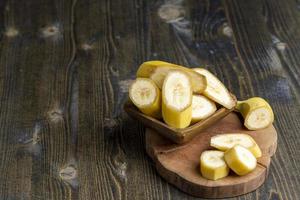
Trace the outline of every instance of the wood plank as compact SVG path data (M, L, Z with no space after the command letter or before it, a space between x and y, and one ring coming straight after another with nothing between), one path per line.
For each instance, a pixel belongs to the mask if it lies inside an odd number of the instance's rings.
M299 26L300 22L300 15L299 11L297 7L296 1L288 1L284 3L280 1L272 1L264 0L265 12L265 16L268 18L267 23L269 29L272 36L272 41L274 46L277 51L286 72L290 78L290 82L295 90L297 90L297 95L300 91L300 83L299 85L300 80L299 73L300 75L299 63L300 41L299 43L300 35L300 30ZM300 96L297 96L299 100Z
M70 93L72 78L72 68L71 64L74 54L74 47L72 43L70 11L64 10L71 5L72 1L46 1L42 2L30 1L23 2L15 1L7 1L3 9L4 34L1 39L0 72L1 70L0 89L1 100L0 107L0 124L1 128L0 141L1 162L0 171L0 199L60 199L72 197L72 187L59 172L71 163L72 157L72 142L69 111L70 107Z
M299 180L292 178L299 175L299 166L296 164L299 159L296 148L299 144L299 140L295 139L296 133L299 128L299 101L297 101L298 92L291 80L290 75L286 70L281 63L281 59L274 48L272 43L272 39L263 15L263 4L259 1L244 2L234 1L225 1L226 14L228 19L234 32L235 47L242 64L248 71L252 81L247 86L253 88L254 94L268 99L273 107L276 114L275 126L279 133L279 147L271 164L269 181L255 194L261 198L268 199L274 191L281 199L295 199L299 198L299 188L290 185L297 185Z
M149 19L150 5L142 1L103 2L95 1L79 1L77 5L77 18L83 19L82 23L78 22L76 33L78 40L79 46L83 47L78 57L79 67L79 121L79 131L78 146L83 152L78 154L80 179L81 184L79 197L83 199L110 199L114 198L141 199L156 199L169 198L169 187L156 173L150 161L146 156L144 148L144 128L128 118L122 111L123 104L127 99L127 86L140 63L149 58L150 44ZM90 15L85 15L87 10ZM99 188L98 182L102 182ZM156 12L152 15L157 17Z
M133 5L127 2L118 6L113 3L106 6L93 1L86 4L80 3L79 7L89 11L89 19L85 19L85 12L79 13L77 18L84 19L90 23L81 22L78 26L84 30L90 30L83 33L78 32L79 44L83 49L79 57L81 71L78 74L85 74L79 85L88 84L80 89L82 93L81 102L87 102L92 105L84 105L79 113L86 113L80 125L81 129L86 135L81 135L79 147L85 149L90 149L91 153L98 152L101 145L114 145L115 149L106 152L102 149L96 159L106 158L105 162L110 168L101 166L98 173L86 172L86 168L93 164L93 169L97 169L94 163L82 164L80 173L90 173L86 177L93 177L105 173L104 183L110 183L110 188L103 189L102 197L111 198L113 195L111 190L118 191L117 197L123 196L135 198L158 198L185 199L190 197L179 192L175 189L166 185L153 172L153 168L149 167L149 161L145 160L143 150L144 141L143 136L144 129L119 112L120 105L126 100L126 86L134 76L134 72L139 63L147 59L160 59L190 66L198 66L204 63L224 81L227 86L241 98L246 98L258 93L251 85L257 85L257 81L252 82L248 67L240 61L235 50L230 37L226 38L218 32L226 21L220 2L205 2L189 1L186 6L179 3L169 2L165 3L159 2L144 5L138 2ZM82 194L91 197L96 197L91 188L82 186ZM111 97L99 103L97 96L102 92ZM110 165L119 156L125 169L121 164ZM92 145L88 142L90 137L95 138L98 142ZM86 71L86 66L92 66L93 76ZM99 53L105 62L94 61ZM134 10L128 13L120 11L125 7ZM246 195L246 198L258 197L259 193ZM100 80L102 84L96 82L86 84L87 80ZM170 15L162 15L160 10L170 11ZM184 20L174 20L181 17L182 8L184 13ZM103 131L105 135L96 135L97 130ZM95 112L98 107L102 107L102 113ZM132 15L136 16L137 21L130 19ZM87 115L89 110L96 110L94 112ZM116 137L117 141L112 141L111 137ZM145 173L140 173L140 168L142 168ZM99 13L95 11L100 9L103 13ZM101 38L99 32L105 33ZM137 180L132 177L143 177ZM127 174L121 178L119 174ZM260 95L264 89L259 89ZM111 106L111 101L117 102ZM91 127L97 127L92 130L88 130ZM84 186L88 180L83 180ZM106 142L99 142L99 140L106 140ZM127 191L120 190L126 187ZM114 111L109 114L107 110ZM117 80L122 85L116 84ZM90 7L91 3L95 8ZM250 61L256 57L251 57ZM101 67L104 71L99 71ZM83 123L88 120L88 124Z
M79 91L79 111L78 154L79 163L78 168L80 176L79 199L149 199L156 196L155 192L162 193L162 189L156 189L162 180L154 174L154 170L149 161L145 158L143 140L143 129L139 126L133 125L134 121L129 122L122 112L123 103L127 96L126 88L138 64L144 59L144 39L147 40L141 31L144 31L143 10L147 9L146 4L141 1L77 1L76 18L81 20L77 22L76 37L80 49L77 59L78 63Z
M249 1L225 0L223 6L221 1L179 1L175 0L165 1L102 1L98 0L36 1L0 1L0 29L2 34L0 41L0 199L181 199L193 199L168 184L158 176L152 163L145 154L144 127L129 118L122 110L123 103L127 100L127 89L139 64L146 60L160 59L192 67L205 66L218 75L221 79L238 98L242 99L257 95L267 98L274 108L276 116L275 126L279 131L279 149L272 163L268 182L258 191L237 199L299 199L299 164L300 160L298 148L300 141L297 137L300 116L299 107L299 14L294 1Z

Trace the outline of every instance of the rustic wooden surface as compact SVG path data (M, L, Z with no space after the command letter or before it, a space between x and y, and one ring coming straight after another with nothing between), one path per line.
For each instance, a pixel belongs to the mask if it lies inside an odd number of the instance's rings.
M193 67L206 66L220 78L240 100L256 95L268 98L276 113L275 126L278 131L278 149L272 161L268 181L257 191L236 199L300 199L300 139L299 135L300 119L300 2L296 0L254 0L250 1L232 0L219 1L215 0L161 0L157 1L135 0L28 0L24 1L4 0L0 2L0 192L0 199L131 199L193 199L165 182L155 171L153 164L145 153L144 128L141 124L129 118L122 109L123 104L127 99L127 89L139 64L145 60L158 59Z

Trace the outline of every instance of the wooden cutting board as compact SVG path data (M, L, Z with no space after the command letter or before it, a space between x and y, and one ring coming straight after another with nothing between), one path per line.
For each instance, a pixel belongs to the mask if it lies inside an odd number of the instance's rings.
M250 131L245 129L239 117L236 113L231 113L217 123L201 133L187 143L183 144L176 144L158 134L153 129L146 129L146 150L148 154L153 160L155 162L158 173L167 181L183 191L194 196L206 198L220 198L238 196L253 191L263 184L267 177L270 164L271 156L275 153L277 145L277 134L275 129L272 125L265 129L257 131ZM263 153L263 157L258 159L258 165L254 171L244 176L238 176L231 172L227 177L215 181L207 180L201 176L199 162L201 152L208 149L212 149L209 145L210 139L212 136L223 133L243 133L251 135L259 145Z

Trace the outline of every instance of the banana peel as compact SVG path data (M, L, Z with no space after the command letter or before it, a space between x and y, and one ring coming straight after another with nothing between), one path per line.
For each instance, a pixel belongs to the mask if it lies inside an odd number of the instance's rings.
M225 162L224 157L224 152L215 150L209 150L202 152L202 153L200 157L200 170L203 177L210 180L215 180L220 179L226 177L229 173L229 168Z
M138 70L136 74L137 77L141 77L148 78L152 79L157 85L160 89L162 88L164 79L169 72L173 70L179 70L186 73L189 77L191 81L193 93L201 94L205 89L207 84L205 76L202 75L197 73L191 69L178 65L162 61L148 61L143 63L142 63Z
M254 97L244 101L238 101L236 107L235 106L236 111L240 112L244 119L244 124L247 129L252 130L257 130L265 128L272 124L274 120L274 114L272 109L268 102L262 98L258 97Z
M224 153L224 158L226 162L230 169L234 171L236 174L241 176L249 173L255 169L257 164L257 161L253 154L246 148L239 145L237 145L232 148L228 150Z

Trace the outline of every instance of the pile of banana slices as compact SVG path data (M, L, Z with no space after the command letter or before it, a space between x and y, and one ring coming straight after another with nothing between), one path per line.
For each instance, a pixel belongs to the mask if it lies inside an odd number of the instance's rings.
M139 68L137 72L137 78L130 87L129 92L129 96L134 105L143 113L154 118L161 119L168 125L174 128L185 128L192 124L207 118L216 112L217 108L217 104L228 109L235 108L236 111L240 112L244 119L244 124L247 129L252 130L256 130L265 128L273 122L274 116L271 106L263 99L259 97L254 97L244 101L236 101L221 81L210 72L203 68L195 68L193 69L161 61L149 61L143 63ZM261 150L252 137L247 134L223 134L215 136L211 138L210 145L218 150L209 150L202 152L200 159L200 170L203 177L212 180L216 180L227 176L230 170L234 171L237 175L245 175L255 169L257 162L256 158L263 156Z
M256 168L257 160L255 160L263 155L259 147L252 137L246 134L235 133L237 134L223 134L217 135L212 137L210 141L210 145L218 150L209 150L202 152L200 159L200 170L203 177L207 179L214 180L220 179L228 176L230 169L235 173L240 176L248 174Z
M249 99L245 101L236 101L221 81L210 72L203 68L188 68L174 64L162 61L147 61L140 66L137 72L137 77L129 89L129 96L134 105L143 113L154 118L161 119L168 125L174 128L185 128L197 122L207 118L216 112L217 108L216 104L220 105L228 109L234 108L241 113L245 120L244 124L248 129L253 130L261 129L270 125L274 121L274 117L271 106L263 99L258 97Z

